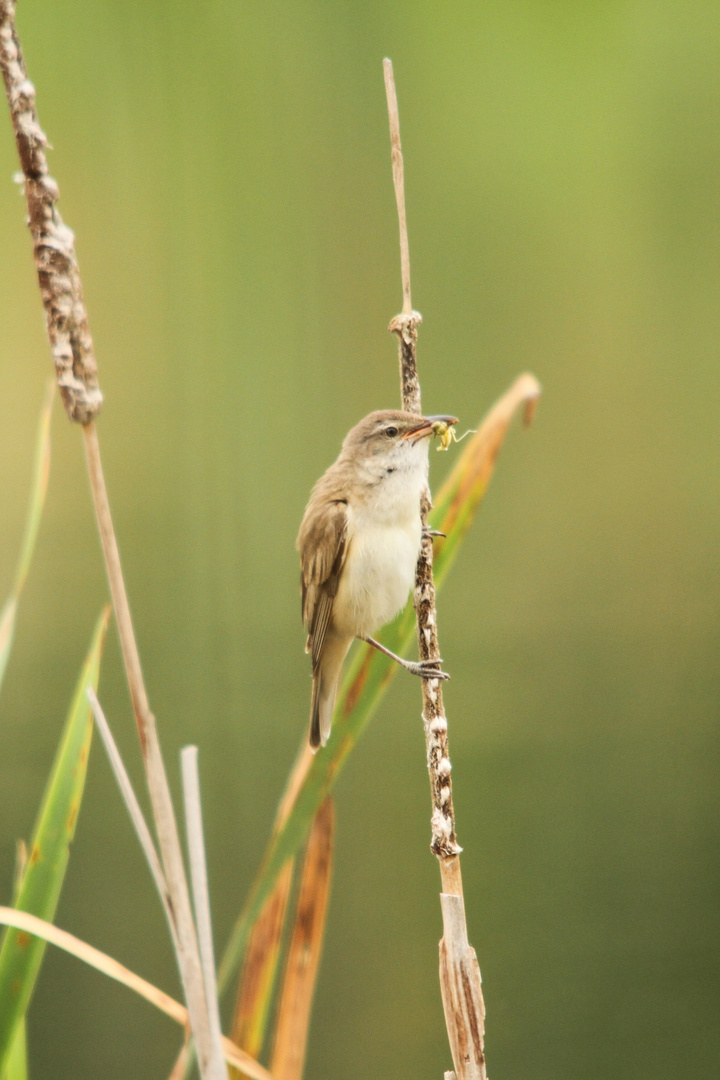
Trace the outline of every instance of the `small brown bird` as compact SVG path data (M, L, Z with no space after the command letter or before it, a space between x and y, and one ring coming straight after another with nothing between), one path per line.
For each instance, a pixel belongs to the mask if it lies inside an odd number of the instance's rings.
M345 438L339 457L314 486L299 531L296 545L300 555L303 619L308 631L306 651L311 653L313 677L310 723L310 744L313 749L326 744L330 734L333 710L342 664L353 640L358 637L379 649L414 674L424 677L448 678L433 661L415 663L399 658L370 637L402 609L413 586L422 537L420 499L427 482L430 435L447 431L458 419L450 416L425 417L401 411L384 410L371 413L356 425Z

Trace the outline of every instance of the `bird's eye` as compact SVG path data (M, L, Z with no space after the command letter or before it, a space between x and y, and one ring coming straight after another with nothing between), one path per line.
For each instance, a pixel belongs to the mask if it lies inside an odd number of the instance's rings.
M392 438L397 437L398 431L397 427L394 426L385 427L384 434L389 437Z

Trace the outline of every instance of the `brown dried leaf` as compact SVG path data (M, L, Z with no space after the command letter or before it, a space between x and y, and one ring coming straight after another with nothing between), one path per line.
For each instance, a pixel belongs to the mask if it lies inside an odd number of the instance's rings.
M294 860L289 860L283 869L274 888L252 929L239 982L231 1035L231 1040L255 1058L262 1048L274 982L278 964L287 907L292 883ZM237 1072L236 1077L243 1075Z
M289 949L275 1027L275 1038L271 1067L275 1080L301 1080L305 1057L312 1002L322 946L329 894L332 859L334 824L334 802L329 795L321 805L315 817L308 842L299 893L295 924Z

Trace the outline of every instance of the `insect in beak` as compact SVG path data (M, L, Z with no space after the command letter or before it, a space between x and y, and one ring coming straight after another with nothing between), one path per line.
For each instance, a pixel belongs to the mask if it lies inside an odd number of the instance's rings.
M458 421L457 417L447 416L428 417L431 422L431 427L432 435L439 439L438 451L443 450L447 450L452 440L457 442L457 438L454 426Z
M422 422L404 434L403 439L410 439L414 442L418 439L432 435L440 438L441 444L437 449L446 449L453 436L452 426L458 422L458 418L448 415L437 415L424 418Z

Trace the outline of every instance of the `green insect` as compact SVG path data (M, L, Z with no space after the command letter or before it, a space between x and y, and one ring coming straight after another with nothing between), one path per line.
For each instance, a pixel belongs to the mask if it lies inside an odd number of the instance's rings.
M451 442L459 442L467 435L474 432L470 430L466 431L462 436L458 437L454 428L454 424L458 422L453 417L446 420L437 420L432 426L433 435L439 439L439 445L435 448L439 451L447 451Z

